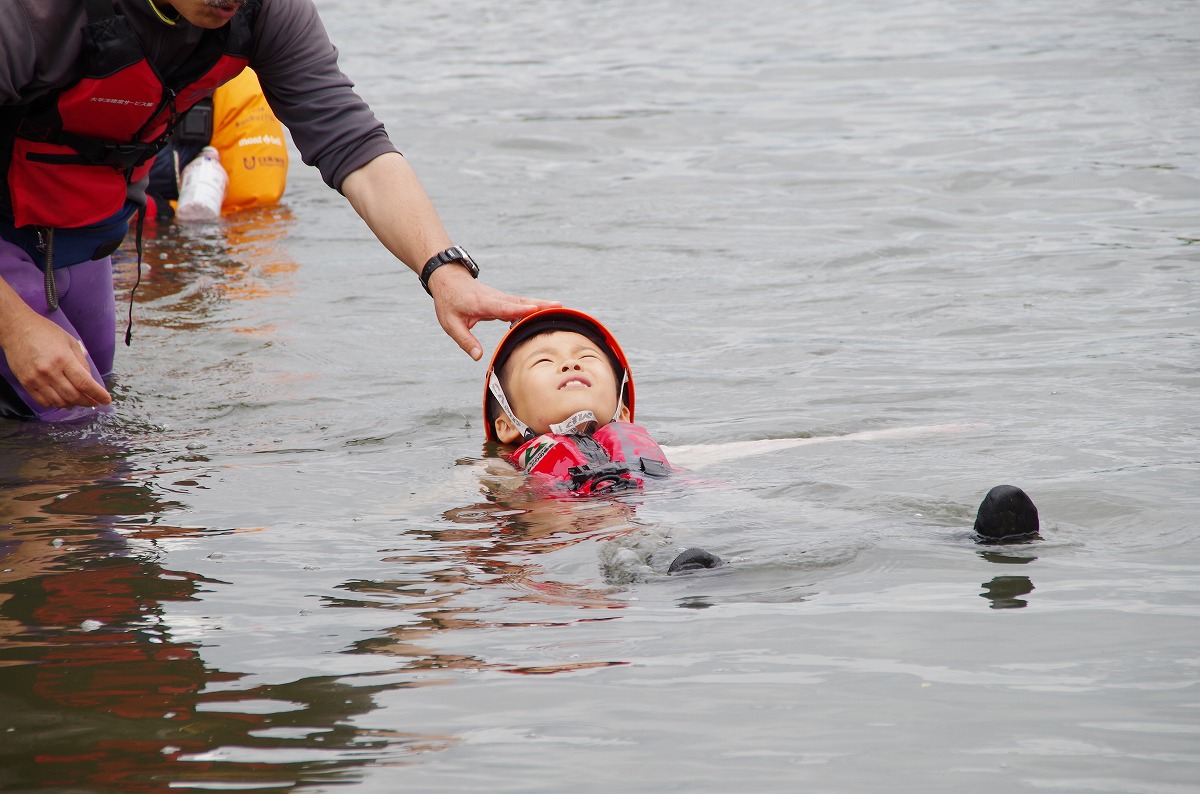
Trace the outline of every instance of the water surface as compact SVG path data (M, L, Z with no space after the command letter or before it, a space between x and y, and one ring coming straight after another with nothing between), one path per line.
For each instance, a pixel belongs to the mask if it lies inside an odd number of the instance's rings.
M1200 106L1194 67L1200 12L1192 2L796 3L322 3L318 4L349 72L422 176L456 239L476 255L490 284L589 310L611 325L634 365L640 421L668 446L811 437L830 441L712 464L635 496L581 501L550 499L499 473L478 424L483 372L437 329L428 299L313 170L294 167L284 207L244 214L211 228L163 230L150 244L132 348L118 351L115 417L80 427L0 426L0 787L7 790L590 791L1194 791L1200 765L1197 353ZM1024 486L1041 509L1041 540L983 547L969 531L979 499L998 482ZM698 544L731 562L719 570L679 578L663 573L674 552ZM871 441L837 440L851 433L944 424L974 428ZM119 298L132 286L133 264L124 252ZM478 329L490 351L503 328Z

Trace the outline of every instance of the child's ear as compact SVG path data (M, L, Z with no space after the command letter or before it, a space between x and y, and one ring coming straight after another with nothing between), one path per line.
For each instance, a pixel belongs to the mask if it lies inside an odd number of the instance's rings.
M617 420L623 422L631 422L631 417L629 408L623 404L622 405L617 417Z
M507 416L501 415L496 418L494 428L497 436L502 443L509 444L515 444L522 436L521 432L516 428Z

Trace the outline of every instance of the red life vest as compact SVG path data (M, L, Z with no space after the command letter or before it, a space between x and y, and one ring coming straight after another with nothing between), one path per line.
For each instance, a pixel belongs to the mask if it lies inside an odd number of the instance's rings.
M509 458L511 463L529 474L541 475L571 483L571 491L582 494L641 487L645 476L662 477L674 470L667 460L664 452L643 427L632 423L612 421L591 435L572 434L568 435L543 434L523 444Z
M114 10L110 0L85 0L89 20L83 30L83 77L73 85L36 101L14 122L10 119L2 133L7 165L0 207L12 220L12 226L63 229L105 225L116 218L127 219L132 212L127 207L127 187L146 178L154 155L164 144L173 126L186 110L247 67L258 3L247 3L228 25L204 35L194 55L165 79L149 61L129 21Z

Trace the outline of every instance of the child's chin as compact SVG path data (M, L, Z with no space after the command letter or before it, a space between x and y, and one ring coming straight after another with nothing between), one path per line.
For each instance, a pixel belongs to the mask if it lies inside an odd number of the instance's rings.
M560 422L582 411L591 411L603 425L612 417L615 408L612 404L602 405L584 399L562 406L561 411L555 411L560 416L555 422Z

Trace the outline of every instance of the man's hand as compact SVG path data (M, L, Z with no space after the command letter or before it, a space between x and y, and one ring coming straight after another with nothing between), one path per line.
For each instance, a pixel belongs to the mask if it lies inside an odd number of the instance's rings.
M29 310L21 314L20 318L6 325L1 343L9 366L21 384L38 403L49 408L94 407L111 403L111 397L105 388L92 377L85 350L81 343L53 322Z
M436 269L430 278L430 290L434 296L436 316L444 331L474 360L481 360L483 348L471 331L478 321L489 320L515 321L541 309L562 306L559 302L508 295L474 279L462 266L451 263Z
M450 246L451 241L426 193L406 160L399 153L391 152L377 157L347 176L341 184L341 190L378 238L394 255L418 275L431 255ZM444 331L476 361L482 357L482 348L470 329L479 321L495 319L513 321L543 308L559 307L561 303L508 295L474 280L463 267L450 263L436 269L428 281L434 298L436 315Z

